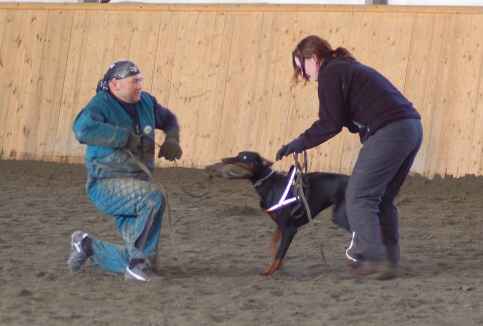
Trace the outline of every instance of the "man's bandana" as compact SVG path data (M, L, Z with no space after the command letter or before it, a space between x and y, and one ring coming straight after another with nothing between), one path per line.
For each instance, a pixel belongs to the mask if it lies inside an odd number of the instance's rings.
M102 90L109 90L108 83L113 79L120 80L131 76L136 75L141 73L139 69L133 62L125 60L121 60L113 63L108 70L104 76L104 78L99 81L96 90L96 94Z

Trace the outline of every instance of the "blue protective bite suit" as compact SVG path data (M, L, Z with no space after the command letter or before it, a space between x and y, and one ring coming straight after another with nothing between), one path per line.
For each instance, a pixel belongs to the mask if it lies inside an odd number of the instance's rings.
M92 245L94 253L93 260L95 264L106 270L123 274L132 258L154 259L157 253L165 199L159 189L142 170L141 165L145 165L152 174L154 170L154 147L145 152L133 150L131 154L125 147L130 133L136 133L137 130L154 140L154 128L178 134L179 129L176 117L167 109L158 104L155 98L145 92L141 92L141 100L134 105L136 113L134 118L130 117L121 104L107 91L103 90L93 97L84 109L78 115L73 125L76 139L86 145L85 162L88 172L86 191L93 204L102 212L114 216L116 225L126 244L118 245L94 239Z

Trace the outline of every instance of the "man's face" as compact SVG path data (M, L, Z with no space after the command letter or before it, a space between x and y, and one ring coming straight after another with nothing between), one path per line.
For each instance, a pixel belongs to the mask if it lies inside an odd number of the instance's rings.
M139 101L142 88L143 74L138 74L118 80L113 79L111 83L111 89L112 93L122 100L127 103L135 103Z

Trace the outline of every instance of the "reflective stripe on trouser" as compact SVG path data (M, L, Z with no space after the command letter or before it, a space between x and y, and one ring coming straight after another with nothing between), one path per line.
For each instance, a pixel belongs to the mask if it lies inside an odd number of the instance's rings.
M350 249L347 253L348 257L356 260L362 258L367 261L380 261L388 259L392 264L399 264L399 241L398 214L395 199L409 172L421 144L423 133L420 120L403 120L391 124L379 130L365 141L359 153L357 161L350 177L346 195L346 207L350 226L353 237Z
M161 229L164 206L162 192L152 183L134 178L114 178L112 179L104 179L88 184L87 190L89 197L95 206L104 213L115 216L115 221L118 229L125 242L125 245L118 245L94 239L93 244L94 256L93 260L95 264L106 270L119 273L123 273L132 258L152 259L156 257Z

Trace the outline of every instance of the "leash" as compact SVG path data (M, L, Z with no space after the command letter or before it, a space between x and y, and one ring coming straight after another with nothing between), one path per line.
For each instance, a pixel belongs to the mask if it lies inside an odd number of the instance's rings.
M149 170L144 163L140 162L139 160L135 158L130 150L125 150L149 178L156 188L160 191L162 195L165 200L166 207L165 208L165 212L167 212L169 229L169 234L172 248L176 258L180 264L181 267L184 271L186 273L196 281L202 283L199 279L194 276L184 265L178 253L177 249L175 245L174 232L170 207L167 193L160 183L155 179Z
M205 196L209 193L210 188L208 186L208 189L203 193L198 195L191 193L183 187L181 183L181 179L179 169L180 169L177 164L177 160L175 159L174 159L177 182L180 189L187 195L194 198L201 198ZM212 180L212 176L210 174L205 180L205 182L209 180ZM156 146L161 147L161 145L157 143L154 143ZM208 182L209 186L211 186L211 182Z
M210 191L211 182L206 182L212 180L212 176L210 175L205 179L204 183L208 183L208 187L204 193L198 195L191 193L183 187L181 183L181 179L179 169L180 169L177 164L177 160L175 159L174 161L175 165L175 169L177 178L177 182L180 189L187 195L194 198L201 198L206 196Z
M294 153L295 167L297 171L297 177L294 183L294 193L295 197L302 199L302 202L297 205L292 211L292 215L301 210L300 209L303 202L304 209L298 214L293 217L298 218L303 214L305 209L310 223L313 236L322 258L322 260L324 263L325 269L324 273L320 276L315 279L317 280L324 276L328 269L327 262L324 253L323 248L317 236L316 231L315 224L312 217L309 205L307 201L304 189L308 189L309 184L306 177L307 171L307 154L304 150L304 156L302 166L299 162L298 153Z

